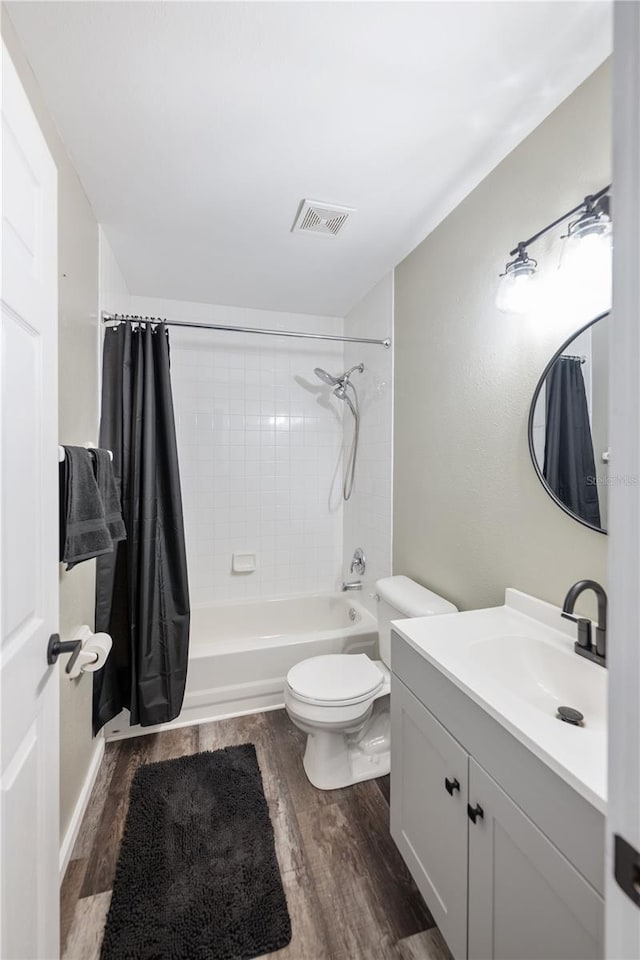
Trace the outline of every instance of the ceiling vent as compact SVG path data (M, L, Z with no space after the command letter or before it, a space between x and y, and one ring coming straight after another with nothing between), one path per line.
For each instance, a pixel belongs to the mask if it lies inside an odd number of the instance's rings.
M356 211L352 208L327 204L322 202L310 200L303 200L299 212L292 229L294 233L300 232L320 234L331 236L336 236L340 233L351 214Z

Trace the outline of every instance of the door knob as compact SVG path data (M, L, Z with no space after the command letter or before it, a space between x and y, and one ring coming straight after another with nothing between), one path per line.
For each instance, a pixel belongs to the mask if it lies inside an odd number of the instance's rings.
M460 791L460 785L459 781L455 778L452 780L448 778L445 778L445 787L448 793L453 796L454 791Z
M471 820L475 824L478 818L483 819L484 817L484 812L481 806L477 802L474 808L468 803L467 809L468 815Z

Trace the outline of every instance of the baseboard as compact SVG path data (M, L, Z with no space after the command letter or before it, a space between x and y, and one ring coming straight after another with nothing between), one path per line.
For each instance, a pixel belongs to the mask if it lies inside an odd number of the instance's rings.
M93 756L81 791L75 806L69 825L60 845L59 860L59 875L61 884L79 831L104 754L105 748L105 740L101 735L97 740Z
M194 715L185 720L184 713L174 720L163 724L145 727L138 726L126 727L116 732L106 732L106 742L112 742L142 736L153 733L159 733L173 729L177 729L217 721L252 715L264 712L284 709L284 702L261 706L253 706L247 709L233 709L229 712L219 713L206 711L201 715Z

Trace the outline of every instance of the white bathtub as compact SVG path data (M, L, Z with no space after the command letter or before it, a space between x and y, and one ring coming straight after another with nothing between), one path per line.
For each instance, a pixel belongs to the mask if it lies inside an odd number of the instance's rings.
M199 605L192 608L188 675L183 709L175 722L162 727L128 728L120 716L106 726L105 733L109 740L164 728L282 707L286 674L292 666L304 659L321 654L363 652L375 657L377 649L377 622L352 592L214 605Z

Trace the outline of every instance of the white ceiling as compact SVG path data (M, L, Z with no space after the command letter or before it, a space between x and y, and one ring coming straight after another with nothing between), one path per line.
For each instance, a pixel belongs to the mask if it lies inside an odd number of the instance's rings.
M601 63L611 49L611 8L607 2L219 3L185 2L11 2L9 12L95 212L105 229L132 294L338 316L348 311L388 269L396 264L519 142ZM305 197L357 208L338 238L290 233L301 200Z

